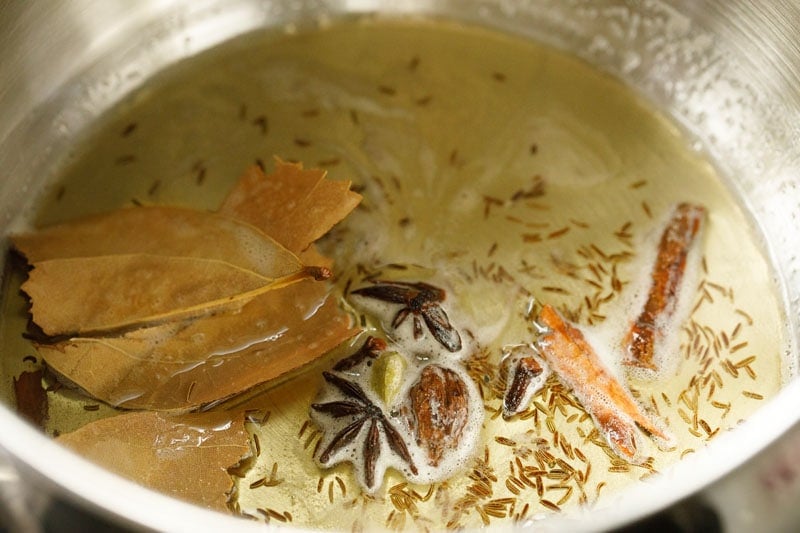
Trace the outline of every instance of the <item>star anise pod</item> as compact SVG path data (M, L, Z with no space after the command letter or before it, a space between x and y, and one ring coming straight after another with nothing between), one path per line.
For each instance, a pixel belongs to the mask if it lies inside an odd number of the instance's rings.
M418 472L405 442L400 434L385 416L381 409L370 400L360 385L329 372L322 372L325 381L337 389L347 398L344 400L312 404L313 409L337 419L351 415L355 419L334 435L330 442L321 452L319 456L320 463L325 464L329 462L332 456L355 441L361 433L364 426L369 423L363 446L363 455L366 487L371 490L375 485L375 468L381 453L380 427L390 449L409 465L410 470L414 475Z
M413 318L413 330L415 339L419 339L423 334L422 320L435 339L450 352L456 352L461 349L462 343L459 333L450 323L446 313L438 303L445 300L446 295L445 290L423 282L375 281L374 285L352 291L353 294L404 305L397 313L392 321L391 326L396 329L402 324L410 314Z

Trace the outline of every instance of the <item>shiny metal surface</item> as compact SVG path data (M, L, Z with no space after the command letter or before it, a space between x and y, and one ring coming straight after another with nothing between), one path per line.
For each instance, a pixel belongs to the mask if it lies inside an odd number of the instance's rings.
M84 130L121 97L162 68L238 34L266 25L311 24L344 14L370 13L435 15L476 23L527 36L573 53L626 81L683 127L699 149L705 150L744 201L773 261L786 308L786 322L794 343L786 349L796 368L800 314L800 90L800 4L787 0L764 2L733 1L653 0L403 0L390 3L377 0L218 1L114 0L68 2L7 2L0 4L0 234L6 234L23 215ZM0 441L24 479L98 507L127 523L164 530L230 530L232 519L167 498L120 479L70 454L0 405ZM663 507L703 487L749 459L799 419L800 382L792 380L779 395L739 428L716 439L709 447L627 496L612 510L567 524L574 529L596 529L622 524ZM236 521L244 529L257 525ZM552 522L553 530L565 524Z

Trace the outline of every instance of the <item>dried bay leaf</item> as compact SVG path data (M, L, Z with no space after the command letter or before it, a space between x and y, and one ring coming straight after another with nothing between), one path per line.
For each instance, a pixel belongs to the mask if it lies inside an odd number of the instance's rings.
M214 510L225 511L234 482L226 470L233 466L244 456L250 454L249 436L244 427L243 415L226 412L219 412L174 416L153 412L133 412L91 422L75 431L57 437L59 442L94 462L122 476L165 494Z
M246 221L261 229L294 253L301 252L347 215L361 201L361 196L350 190L350 181L333 181L325 179L326 171L318 169L304 170L302 164L287 163L276 158L276 170L267 177L258 165L248 168L218 210L222 214Z
M301 266L297 257L259 229L245 222L212 213L182 208L151 206L119 209L108 213L87 217L12 237L13 245L33 264L44 260L83 257L137 254L214 259L229 263L265 276L278 277L297 271Z
M324 179L325 173L279 162L275 176L246 174L218 213L170 207L138 207L92 216L12 238L15 246L33 267L22 289L30 297L32 320L49 339L41 339L38 348L48 366L64 380L78 386L94 398L123 408L184 411L214 404L290 372L325 354L356 333L347 314L342 311L326 285L313 282L329 278L331 262L311 244L356 206L361 196L349 191L349 182L331 182Z
M220 307L237 307L258 294L296 282L313 275L315 271L301 268L296 272L280 278L269 278L222 261L187 257L167 257L144 254L131 254L46 260L36 263L22 289L31 298L33 319L45 333L52 336L98 332L205 314Z
M245 305L236 313L223 313L189 321L173 322L129 332L117 337L81 337L38 347L40 353L51 368L69 379L95 397L113 405L138 409L179 410L191 409L226 398L282 375L315 359L356 333L351 327L350 318L340 311L334 298L328 294L326 285L310 281L302 282L260 295Z

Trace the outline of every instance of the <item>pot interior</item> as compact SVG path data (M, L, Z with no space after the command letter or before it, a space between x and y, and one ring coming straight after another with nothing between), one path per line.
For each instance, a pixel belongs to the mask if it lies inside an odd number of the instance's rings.
M46 223L125 204L130 198L213 209L244 165L277 154L325 166L339 180L351 173L369 176L375 160L390 172L397 153L385 150L403 130L386 118L360 147L369 161L363 165L333 149L342 128L361 127L348 107L342 120L325 116L344 106L336 94L325 101L324 74L309 81L290 60L310 51L330 58L311 64L347 72L345 64L374 59L357 48L372 39L387 38L385 48L418 44L438 53L433 62L458 61L460 45L470 51L468 64L487 66L483 85L466 78L459 87L487 94L484 116L452 110L436 118L493 130L493 152L515 162L502 143L517 129L537 133L524 147L547 159L547 148L561 142L549 123L514 123L514 113L492 94L526 75L534 85L536 61L520 70L516 61L492 62L490 54L526 46L491 33L498 32L542 43L547 61L564 61L560 91L581 93L580 79L570 88L572 71L589 65L603 73L587 87L615 90L618 79L633 92L624 103L646 109L614 124L615 102L577 99L575 105L598 105L596 131L604 120L611 139L617 131L640 133L650 119L690 148L684 151L663 147L664 169L671 170L676 157L695 158L697 176L721 176L704 197L728 200L739 225L722 232L715 267L747 259L751 299L763 288L766 323L756 325L757 338L781 339L764 349L778 364L768 403L746 410L745 423L712 439L707 448L683 449L681 460L644 486L608 500L584 528L630 520L679 499L740 464L795 422L784 414L799 392L795 382L798 281L796 232L786 230L799 214L796 187L800 99L795 90L800 59L790 45L789 15L738 4L718 6L654 2L632 8L621 2L534 2L404 3L391 9L364 1L346 6L324 2L272 3L207 1L167 6L143 3L132 10L123 2L87 10L62 6L50 13L27 11L12 20L27 32L6 32L10 59L0 71L8 89L0 98L7 119L0 126L0 160L5 162L0 198L4 206L3 235L35 222ZM225 520L116 479L65 452L4 408L0 414L27 439L3 443L26 470L128 520L164 530L196 520ZM441 143L432 150L458 170L460 158L475 182L492 183L490 156L470 167L469 156L484 148L455 146L469 136L423 129ZM383 112L405 112L396 93L404 79L378 62L376 69L357 65L351 83L373 83L376 100L389 99ZM581 188L597 186L597 166L584 170L586 158L598 152L596 141L587 140L595 149L569 165L552 163ZM235 94L238 79L256 87L272 75L278 87L270 105L284 105L285 112L259 108L253 93ZM433 28L458 34L462 25L477 33L448 52L446 42L425 42ZM411 39L392 41L391 32L409 19L421 18L428 29ZM409 146L403 155L421 175L443 169L426 163L424 147ZM144 517L126 499L130 493L136 502L175 508L176 512ZM757 346L735 348L742 343L726 337L722 358L738 361ZM207 84L197 92L179 90L182 82L197 80L196 64L210 70ZM676 197L703 184L677 178L662 194ZM271 70L257 71L258 59L242 59L255 48L267 56L276 49ZM431 104L423 85L409 89L412 108ZM221 106L231 107L231 133L213 121ZM619 139L602 153L605 160L627 157ZM733 290L708 285L709 298L733 298ZM235 136L246 130L248 140L269 133L265 149ZM402 64L405 76L416 56L422 70L427 57L408 53ZM260 33L239 38L206 55L202 53L235 37L272 27L266 38ZM147 102L171 94L176 111ZM750 309L731 304L729 310L746 324ZM644 112L651 110L678 126L666 125ZM30 348L3 344L10 356ZM156 131L164 116L175 131ZM711 225L729 220L712 209ZM701 391L713 408L708 378ZM52 36L28 47L38 31ZM49 31L56 26L82 29L63 33ZM86 421L64 421L63 432ZM582 223L581 213L595 213L580 207L572 217ZM360 250L348 250L336 258L341 262ZM315 120L333 132L326 140ZM326 50L326 42L337 43L339 54ZM507 120L500 128L492 122L498 114ZM151 125L153 137L136 141ZM705 429L696 421L688 424L702 435ZM553 226L539 238L556 234L560 227ZM635 204L643 224L647 209ZM274 142L275 131L293 130ZM3 395L14 398L9 379ZM446 204L456 194L440 191ZM488 43L485 51L474 44L482 38ZM624 182L634 192L639 179ZM752 386L737 391L760 395ZM652 135L665 146L670 137ZM6 332L13 321L0 317ZM204 139L203 128L218 132ZM560 51L577 58L560 60ZM582 520L577 510L568 520ZM55 468L56 459L70 466ZM160 153L150 159L139 154Z

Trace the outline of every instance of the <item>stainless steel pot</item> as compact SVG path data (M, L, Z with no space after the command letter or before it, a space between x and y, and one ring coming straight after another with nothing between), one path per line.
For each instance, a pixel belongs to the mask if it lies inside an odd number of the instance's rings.
M800 311L800 63L800 5L793 1L596 0L403 0L389 3L378 0L204 0L182 1L75 0L71 2L7 2L0 5L0 234L7 233L35 200L36 192L51 179L54 166L68 153L73 139L104 111L157 70L236 35L262 26L296 24L354 13L380 12L390 15L433 15L484 25L539 40L579 56L627 82L657 106L665 110L713 160L751 214L773 262L792 343L786 347L788 359L796 364ZM5 406L0 406L0 445L9 458L0 481L4 487L23 487L32 495L50 492L68 496L128 524L171 531L247 529L255 525L191 506L124 481L66 451L21 420ZM684 460L662 476L629 492L612 508L568 524L575 529L600 529L623 524L666 506L698 490L748 460L800 419L800 383L794 378L777 396L737 429L716 439L707 449ZM8 509L14 509L15 499L6 498Z

